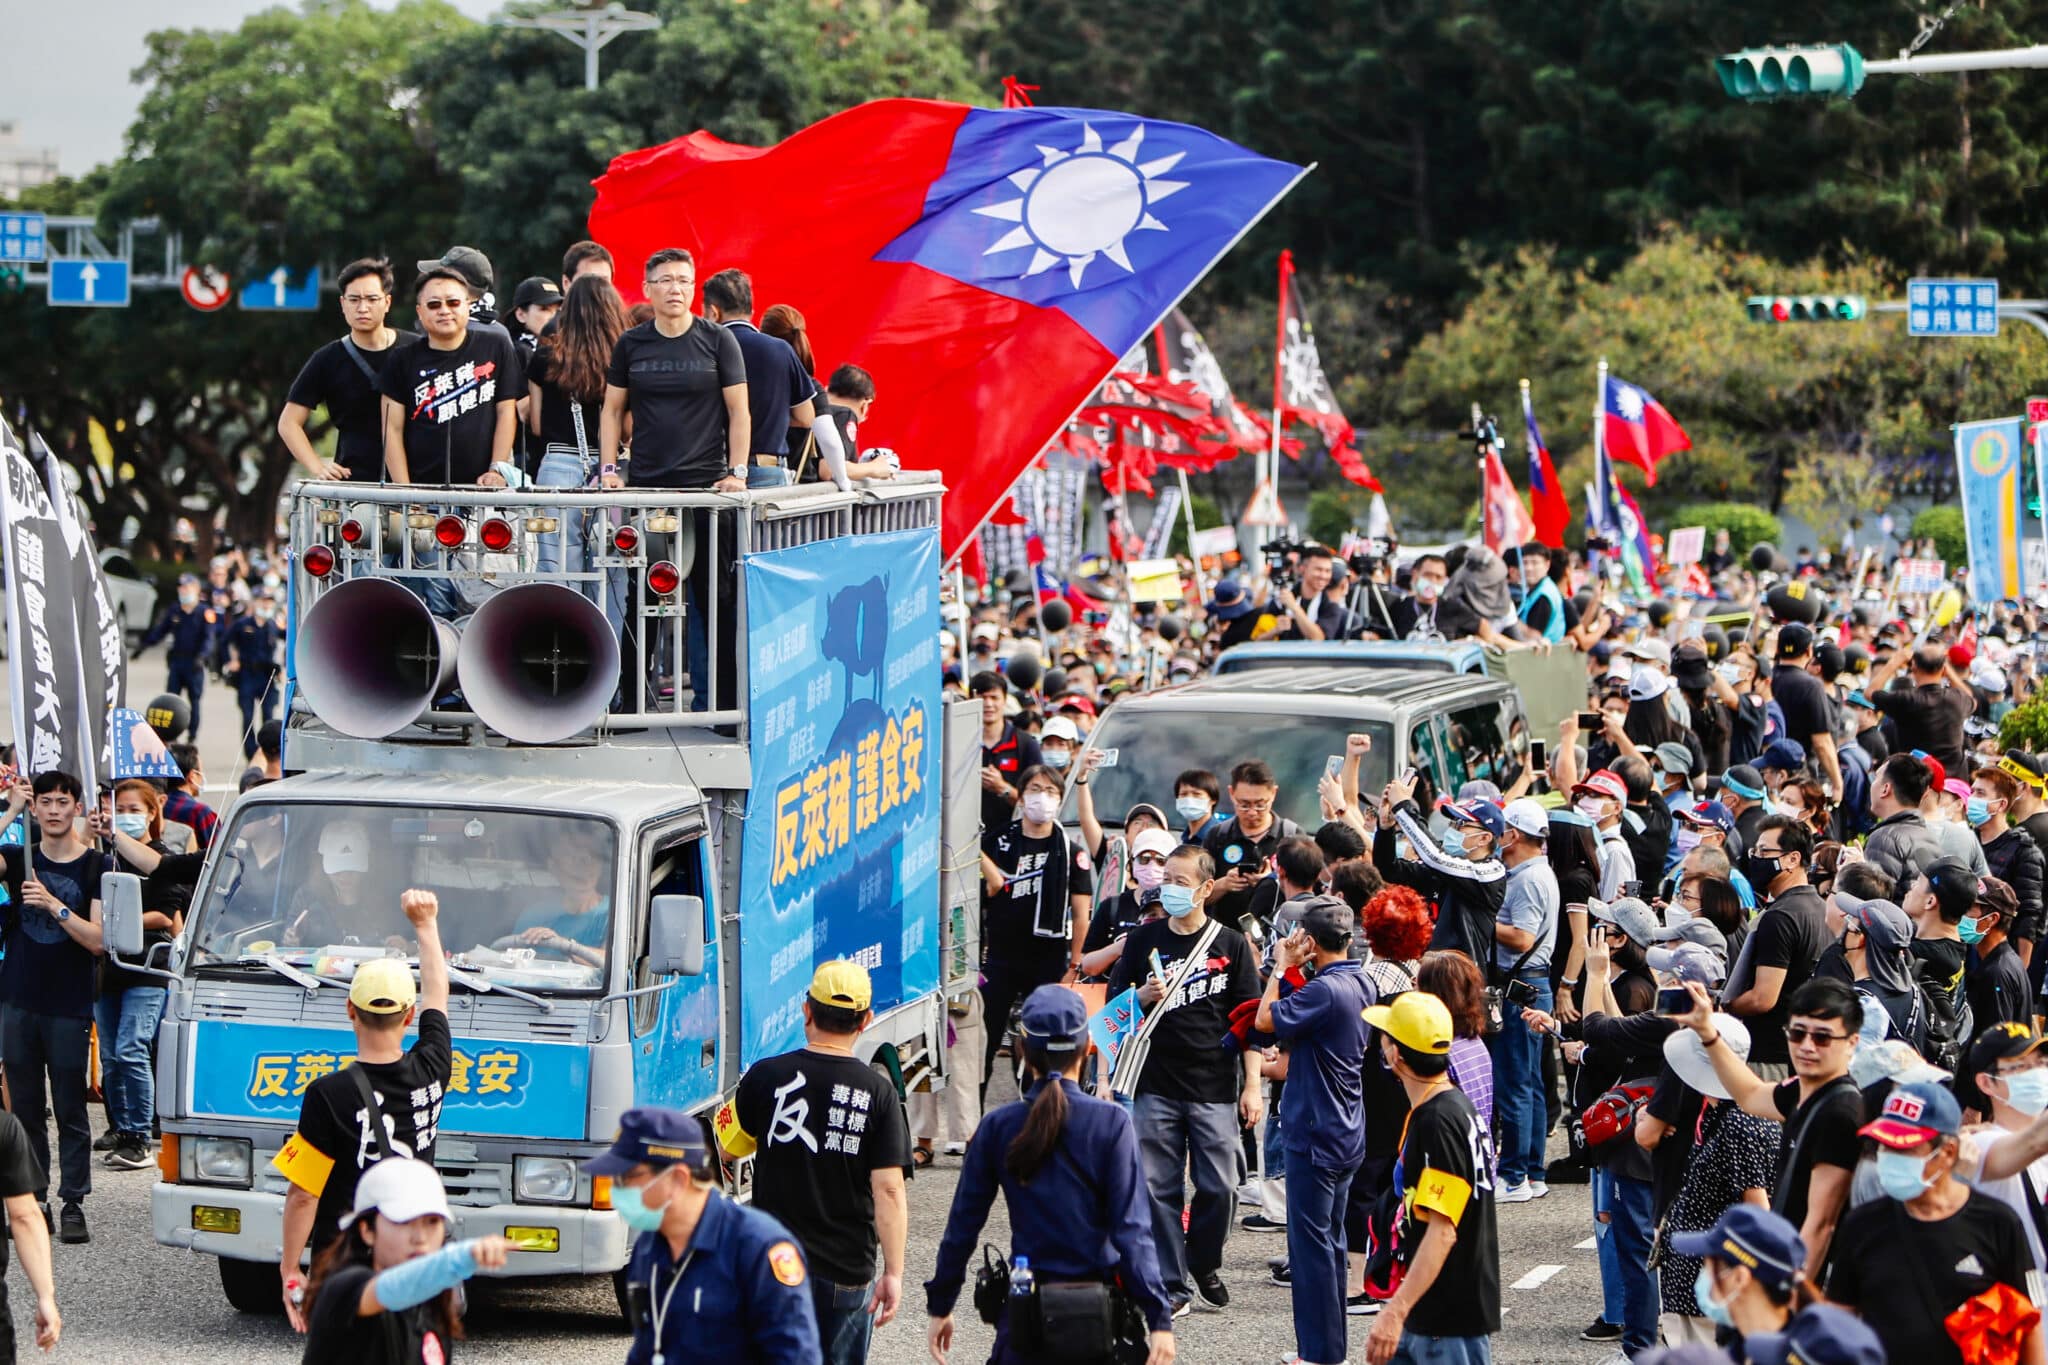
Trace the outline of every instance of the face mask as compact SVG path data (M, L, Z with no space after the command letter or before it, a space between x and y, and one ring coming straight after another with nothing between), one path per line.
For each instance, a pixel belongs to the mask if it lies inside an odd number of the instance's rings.
M1974 828L1979 827L1988 822L1991 817L1987 799L1972 795L1965 803L1965 817L1968 824Z
M1417 580L1414 585L1414 593L1417 598L1425 602L1432 602L1436 600L1440 593L1442 585L1433 580Z
M636 1233L654 1232L660 1228L666 1208L650 1208L644 1202L642 1189L614 1184L612 1190L612 1205L628 1228Z
M1043 750L1042 756L1045 763L1056 770L1063 770L1071 764L1071 753L1066 750Z
M1060 798L1044 791L1034 791L1023 796L1022 807L1025 818L1036 823L1050 823L1056 816Z
M114 826L118 832L139 840L147 838L149 819L148 814L138 813L115 813L113 819Z
M1700 844L1702 836L1698 830L1687 828L1679 828L1674 834L1675 845L1682 855L1691 851Z
M2008 1104L2023 1114L2030 1116L2038 1115L2048 1108L2048 1072L2038 1069L2004 1076L2008 1090Z
M1779 858L1748 854L1743 859L1743 872L1755 891L1763 893L1780 872Z
M1141 890L1148 891L1161 887L1163 880L1165 869L1163 864L1138 863L1133 870L1133 878Z
M1575 809L1582 815L1597 822L1603 817L1605 810L1605 803L1597 798L1581 798L1575 804Z
M1740 687L1743 683L1743 676L1741 670L1732 664L1723 664L1716 667L1716 672L1721 679L1732 687Z
M1879 1150L1876 1162L1876 1172L1884 1193L1893 1200L1906 1201L1922 1195L1932 1182L1924 1173L1928 1158L1889 1150Z
M1167 914L1176 920L1191 915L1195 908L1194 889L1175 884L1162 884L1159 888L1160 904Z
M1712 1274L1708 1266L1703 1263L1697 1275L1694 1288L1696 1302L1707 1319L1720 1327L1732 1328L1734 1324L1728 1307L1714 1299Z
M1190 795L1177 798L1175 805L1177 813L1191 824L1204 820L1210 815L1213 808L1209 800L1201 796Z
M1460 828L1454 826L1446 829L1440 839L1440 845L1444 852L1450 856L1460 858L1464 857L1464 842L1463 833Z
M1695 913L1674 901L1665 908L1665 924L1668 929L1678 930L1696 918Z
M1958 930L1960 939L1966 945L1976 945L1986 937L1986 931L1980 927L1977 917L1968 916L1959 921Z
M189 609L197 605L199 599L196 593L180 592L179 601L182 607Z

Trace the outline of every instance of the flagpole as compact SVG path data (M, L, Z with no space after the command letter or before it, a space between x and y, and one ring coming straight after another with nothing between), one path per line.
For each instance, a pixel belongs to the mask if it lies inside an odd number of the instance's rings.
M1606 452L1604 436L1604 413L1609 367L1606 357L1598 358L1595 403L1593 409L1593 429L1595 441L1595 492L1600 505L1598 510L1599 532L1603 536L1611 529L1618 531L1618 518L1610 512L1614 501L1612 486L1613 471ZM1600 567L1604 589L1605 569L1604 562Z
M1281 411L1283 402L1285 330L1292 265L1291 249L1283 249L1279 256L1278 303L1276 315L1276 341L1272 407L1268 449L1263 456L1255 494L1269 482L1276 484L1281 435ZM1263 567L1265 561L1262 555L1259 561Z
M1193 567L1193 579L1199 601L1207 601L1207 589L1200 562L1200 556L1195 539L1197 531L1186 470L1177 464L1175 468L1182 495L1182 507L1187 527L1190 556Z

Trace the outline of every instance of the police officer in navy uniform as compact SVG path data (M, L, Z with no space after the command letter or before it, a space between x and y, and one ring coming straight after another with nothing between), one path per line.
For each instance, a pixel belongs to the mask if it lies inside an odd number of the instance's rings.
M219 671L234 683L240 708L242 744L245 760L255 757L258 730L274 718L278 704L278 652L285 633L275 617L275 602L266 595L255 598L250 612L232 620L221 639L218 654Z
M693 1361L745 1362L749 1365L817 1365L821 1351L804 1259L786 1229L772 1217L727 1198L716 1189L716 1161L705 1125L699 1118L671 1109L637 1108L626 1112L611 1149L584 1165L589 1174L612 1178L612 1205L637 1238L627 1269L628 1299L635 1333L627 1365L681 1365Z
M1089 1097L1076 1082L1087 1044L1086 1007L1077 992L1050 983L1033 990L1020 1011L1020 1039L1034 1080L1024 1098L986 1114L968 1148L932 1277L926 1284L931 1358L945 1365L953 1343L953 1310L963 1285L967 1265L999 1188L1007 1200L1013 1266L1027 1258L1036 1286L1087 1281L1112 1284L1141 1311L1147 1331L1145 1365L1168 1365L1175 1357L1172 1315L1152 1240L1150 1207L1131 1120L1121 1106ZM1020 1365L1044 1354L1013 1343L1016 1328L1006 1313L997 1324L991 1365ZM1106 1351L1091 1358L1061 1351L1062 1365L1097 1365L1126 1358Z
M167 693L187 695L191 710L189 737L196 741L208 659L212 657L221 623L219 614L201 601L201 584L195 575L185 574L178 579L176 603L165 607L130 657L138 659L143 651L169 636Z

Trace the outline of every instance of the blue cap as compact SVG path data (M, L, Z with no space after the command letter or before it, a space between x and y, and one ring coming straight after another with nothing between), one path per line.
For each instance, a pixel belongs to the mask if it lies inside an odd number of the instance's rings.
M1696 827L1711 826L1725 832L1735 829L1735 817L1722 802L1715 800L1701 801L1689 810L1679 810L1674 813L1677 819Z
M1244 586L1231 578L1224 578L1216 584L1214 595L1205 608L1206 613L1221 620L1234 620L1253 610L1255 606L1249 601Z
M1444 802L1442 808L1447 817L1455 824L1478 825L1496 839L1504 837L1506 827L1503 813L1500 807L1483 800Z
M1027 998L1020 1012L1020 1028L1031 1044L1053 1052L1077 1051L1085 1037L1087 1021L1087 1005L1075 991L1055 983L1038 986Z
M1751 1335L1744 1341L1748 1357L1755 1365L1885 1365L1888 1356L1875 1332L1852 1312L1827 1304L1818 1304L1800 1311L1783 1332Z
M1846 700L1847 705L1867 710L1876 711L1875 705L1864 691L1859 689L1850 692Z
M1727 1208L1713 1227L1701 1232L1673 1233L1670 1240L1673 1250L1682 1255L1711 1258L1748 1268L1768 1289L1788 1290L1806 1262L1806 1248L1797 1228L1782 1216L1753 1205L1738 1203Z
M1729 767L1716 779L1723 788L1747 800L1760 801L1764 798L1763 780L1756 767L1748 764L1736 764Z
M1806 751L1798 741L1788 738L1781 738L1771 742L1765 749L1755 766L1761 769L1771 769L1795 772L1803 770L1806 763Z
M700 1169L711 1160L712 1154L701 1119L676 1109L646 1107L628 1110L621 1119L620 1130L609 1150L584 1163L584 1171L595 1176L618 1176L641 1164L658 1167L682 1164Z

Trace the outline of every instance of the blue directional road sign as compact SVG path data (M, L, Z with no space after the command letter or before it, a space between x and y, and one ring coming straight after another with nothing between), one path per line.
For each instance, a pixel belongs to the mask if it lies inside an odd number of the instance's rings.
M243 286L239 295L239 307L244 310L314 311L319 307L320 274L318 267L298 273L280 266L259 275Z
M1911 279L1908 288L1909 335L1937 337L1966 336L1996 336L1999 332L1998 298L1999 286L1996 279Z
M47 242L46 215L40 212L14 212L0 212L0 261L39 264L46 260Z
M131 263L126 260L74 258L70 259L51 259L48 263L47 302L53 306L103 307L128 307L130 302Z

